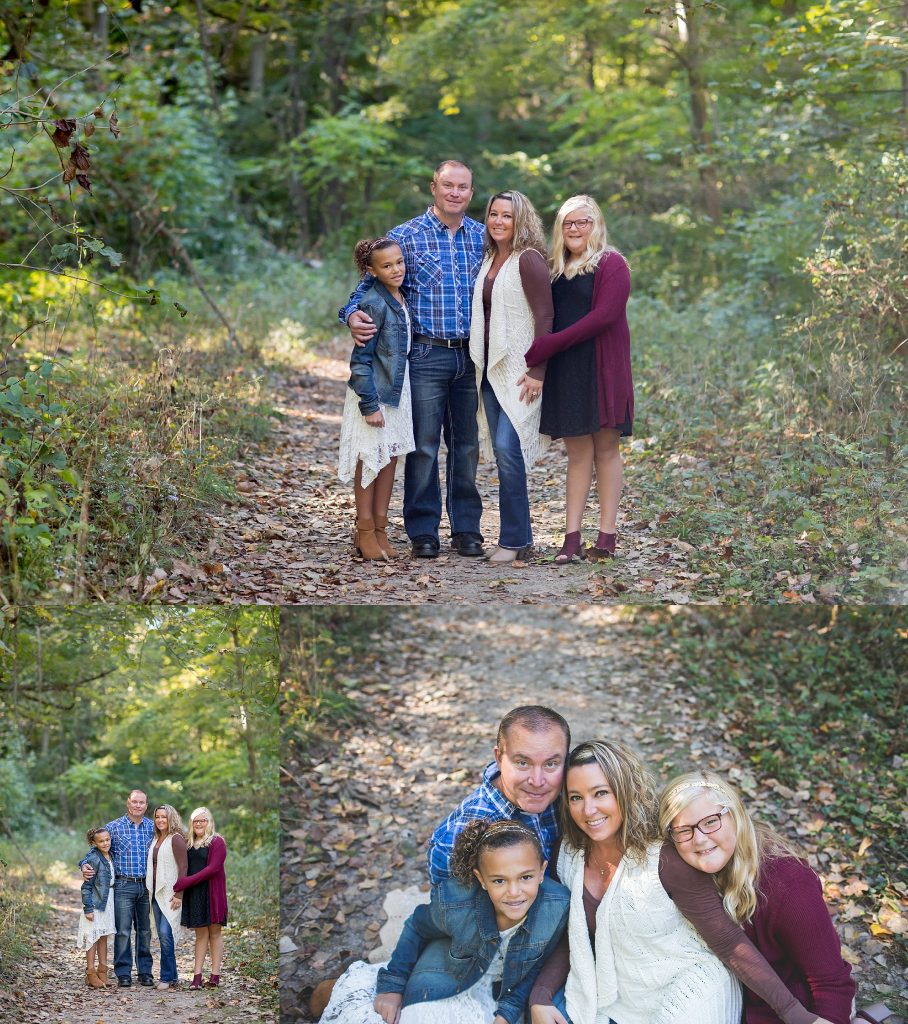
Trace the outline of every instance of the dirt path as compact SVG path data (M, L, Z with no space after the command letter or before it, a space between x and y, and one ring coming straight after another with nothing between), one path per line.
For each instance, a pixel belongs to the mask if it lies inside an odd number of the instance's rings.
M75 938L81 905L79 885L74 880L71 886L57 887L49 893L53 914L46 931L35 938L35 957L21 972L10 1002L0 1003L0 1018L4 1021L25 1020L53 1024L157 1024L174 1019L184 1024L219 1024L223 1022L267 1024L275 1018L261 1011L253 981L238 974L229 964L229 931L226 935L227 962L220 989L191 991L184 987L161 992L138 985L134 975L131 988L90 989L85 982L85 954L75 948ZM192 946L191 941L177 948L178 975L186 986L193 972ZM160 960L156 934L152 925L152 949L156 981ZM108 960L112 980L113 943L110 939Z
M741 757L722 737L722 729L700 712L702 696L671 680L675 674L641 628L617 608L535 609L498 604L482 608L424 608L398 612L382 633L369 638L378 659L363 662L360 724L330 736L311 757L288 761L282 865L282 934L298 948L282 957L282 1021L309 1021L308 998L314 986L378 946L384 896L388 891L426 883L424 845L435 825L474 787L491 754L497 722L511 706L536 702L552 705L568 718L576 741L601 736L620 737L636 745L664 782L670 773L695 765L708 766L742 782ZM860 919L842 912L838 926L855 964L862 996L881 997L870 985L879 981L895 994L906 987L893 952L874 940ZM802 811L767 780L746 779L750 805L803 845ZM822 873L839 871L834 852L816 851L814 864Z
M205 527L208 545L182 564L154 592L157 599L181 601L203 592L206 600L275 603L407 603L482 601L488 597L520 603L564 604L578 601L686 603L704 576L687 570L689 544L652 535L647 523L638 521L633 465L629 465L619 527L620 559L597 566L590 563L556 566L552 560L563 538L563 495L565 460L562 444L556 443L530 477L536 552L528 564L497 568L481 559L461 557L449 550L442 521L442 555L436 560L411 560L402 519L403 466L399 467L390 513L392 541L405 556L390 563L372 563L352 558L351 531L355 518L352 486L341 484L336 475L338 438L348 369L348 342L337 338L318 355L303 355L301 369L273 379L268 387L283 420L257 451L235 464L238 501L215 510ZM478 481L485 508L482 526L489 550L497 537L497 482L493 466L480 465ZM588 541L595 541L595 528L588 514Z

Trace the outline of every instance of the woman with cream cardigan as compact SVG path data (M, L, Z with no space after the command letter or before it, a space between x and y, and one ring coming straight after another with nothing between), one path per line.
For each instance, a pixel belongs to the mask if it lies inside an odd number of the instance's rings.
M146 881L161 950L159 990L166 990L178 986L178 978L174 946L186 935L180 924L182 897L175 895L174 886L178 879L186 875L188 869L187 846L184 834L184 825L177 811L171 805L165 804L155 808L153 814L155 833L147 857Z
M739 1024L742 1010L741 990L737 981L684 918L662 884L656 798L649 772L630 749L617 742L599 741L577 745L567 759L561 806L562 840L557 855L557 878L572 891L567 939L543 967L529 999L533 1024L634 1024Z
M541 221L526 195L513 190L494 194L486 207L485 256L473 293L470 341L470 354L475 364L479 397L479 437L483 456L491 461L493 453L498 467L500 516L499 543L488 559L492 562L510 562L533 543L526 471L549 444L549 438L539 434L540 401L545 364L527 374L524 355L536 336L550 332L553 315L549 273L544 256L545 244Z

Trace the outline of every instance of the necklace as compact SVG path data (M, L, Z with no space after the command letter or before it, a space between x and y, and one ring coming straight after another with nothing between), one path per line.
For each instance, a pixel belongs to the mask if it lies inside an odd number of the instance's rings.
M588 862L590 866L599 872L601 878L605 878L607 874L611 874L615 870L616 866L606 861L606 867L604 868L600 867L594 860L592 851L591 850Z

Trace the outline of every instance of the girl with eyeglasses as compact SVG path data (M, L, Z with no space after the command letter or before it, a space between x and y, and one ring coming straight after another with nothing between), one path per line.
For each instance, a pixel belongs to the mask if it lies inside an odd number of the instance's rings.
M734 921L772 967L789 998L787 1008L774 1007L745 986L744 997L744 1024L850 1024L855 992L850 966L842 959L840 942L823 898L820 879L785 839L766 825L752 820L734 787L712 772L695 772L679 776L667 785L660 800L659 826L668 839L664 853L713 878L727 917Z
M608 243L605 223L598 204L590 196L578 195L566 201L558 211L553 231L550 265L554 314L553 332L536 338L524 356L528 368L545 366L540 425L541 434L564 439L568 460L566 487L566 536L554 561L565 564L576 557L602 559L614 556L617 542L616 516L623 484L623 468L618 439L632 433L634 401L626 307L630 292L630 270L624 256ZM599 532L594 546L585 550L580 530L595 470L599 505ZM518 385L539 386L529 375L517 381Z

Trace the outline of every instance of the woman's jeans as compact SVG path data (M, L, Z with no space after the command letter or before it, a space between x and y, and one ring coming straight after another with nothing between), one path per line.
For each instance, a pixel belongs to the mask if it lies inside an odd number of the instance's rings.
M484 378L482 384L482 400L490 432L498 470L500 518L499 547L515 550L531 545L533 541L530 517L526 470L518 434L500 405L491 384Z
M160 982L174 982L178 980L173 933L169 921L160 908L156 900L152 900L152 907L160 945Z

